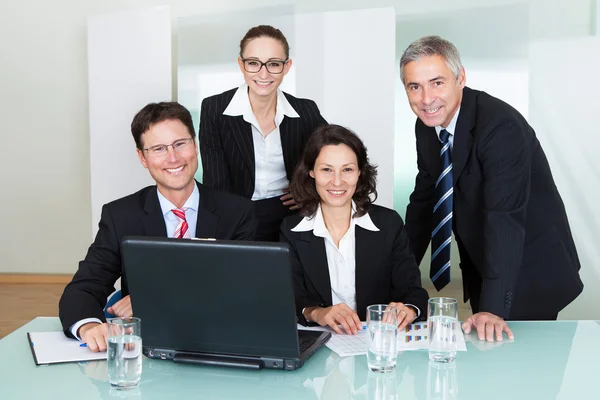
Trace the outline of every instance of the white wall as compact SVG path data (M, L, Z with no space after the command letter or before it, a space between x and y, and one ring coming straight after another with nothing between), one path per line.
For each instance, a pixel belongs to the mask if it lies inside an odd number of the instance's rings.
M130 129L132 117L144 105L150 102L170 101L172 96L171 45L171 21L168 7L162 6L138 10L92 16L88 20L88 72L90 135L90 177L91 181L92 233L96 233L101 214L101 209L104 204L132 193L143 187L154 184L154 180L139 161Z
M559 316L564 319L600 318L600 312L597 307L600 295L600 251L597 243L600 232L600 211L597 200L600 196L600 161L598 157L597 108L600 104L597 95L600 91L600 82L593 78L600 70L600 37L588 37L534 42L531 46L531 121L547 156L556 183L566 208L582 268L580 273L585 286L583 294ZM561 56L576 53L577 57Z
M483 2L472 0L417 2L406 0L387 1L377 0L333 0L326 2L318 0L225 0L219 1L197 0L109 0L101 1L79 0L22 0L0 5L0 115L2 119L1 137L4 153L0 160L2 174L3 194L0 204L0 272L39 273L73 273L92 239L90 190L88 98L86 48L86 21L89 16L157 5L169 5L173 21L183 16L204 15L271 6L292 5L297 12L304 12L394 6L398 15L444 12L452 8L468 9ZM573 36L590 33L592 24L591 0L530 0L536 16L530 26L532 35L539 37ZM509 0L488 0L486 4L506 5L521 2ZM174 27L174 44L178 27Z
M284 0L226 0L217 2L205 0L198 1L180 0L112 0L100 1L78 0L25 0L0 4L0 114L2 118L1 141L5 150L0 160L3 190L0 202L0 272L33 273L73 273L92 240L90 185L89 130L88 109L86 24L88 16L165 4L170 6L173 20L185 15L205 14L290 3Z

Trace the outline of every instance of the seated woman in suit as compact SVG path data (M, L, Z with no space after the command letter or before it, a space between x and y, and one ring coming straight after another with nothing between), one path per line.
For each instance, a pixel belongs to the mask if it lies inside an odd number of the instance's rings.
M367 306L373 304L389 304L397 307L400 330L413 320L425 318L428 294L421 286L420 272L410 249L407 235L402 219L395 210L372 204L372 195L376 199L376 168L369 163L365 146L357 135L342 126L328 125L318 128L309 139L303 157L294 174L291 190L302 214L285 218L281 228L281 240L290 244L293 260L294 287L298 320L304 324L315 323L322 326L328 325L338 333L342 332L338 325L342 326L346 333L354 334L361 329L361 320L365 320Z
M289 45L281 31L270 26L262 25L250 29L241 41L238 61L245 83L239 87L205 99L202 103L199 132L199 140L203 171L203 184L209 187L221 189L253 200L258 221L258 225L255 240L278 241L280 225L284 217L294 213L296 208L294 200L289 193L289 182L309 136L318 126L326 123L314 101L296 98L278 89L293 63L289 56Z

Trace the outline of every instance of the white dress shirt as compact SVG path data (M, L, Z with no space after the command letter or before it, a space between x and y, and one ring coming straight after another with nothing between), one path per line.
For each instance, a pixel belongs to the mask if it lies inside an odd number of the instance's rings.
M251 200L260 200L280 196L284 194L283 190L289 186L284 161L279 127L285 115L289 118L296 118L300 117L290 104L281 90L277 89L276 112L274 121L276 128L270 132L262 132L256 117L253 112L248 95L248 86L244 83L239 87L222 115L243 116L244 121L251 125L254 149L255 165L255 186Z
M343 303L355 311L357 311L356 299L355 276L356 261L355 258L356 250L355 227L357 225L367 230L376 231L380 230L372 221L368 213L360 217L353 217L350 221L350 226L348 230L340 240L339 247L336 246L330 234L325 225L320 204L314 216L309 217L305 217L291 230L295 232L313 231L315 236L324 238L331 285L332 299L332 305ZM414 305L405 303L404 305L412 307L416 312L416 318L420 317L420 309ZM354 201L352 201L352 214L354 214L356 209Z
M193 191L182 208L188 208L185 212L188 229L190 233L190 237L195 237L199 202L199 191L197 186L195 183ZM178 208L163 196L157 188L157 193L166 228L167 237L172 238L179 223L179 220L172 211L172 209ZM77 333L78 329L84 324L92 322L102 323L102 321L97 318L85 318L75 323L70 329L73 336L79 340L81 340Z
M436 126L435 128L438 139L439 141L440 136L440 132L444 129L446 129L449 133L450 134L448 140L450 144L450 148L453 149L454 135L455 134L457 121L460 110L460 106L456 112L449 124L447 128L444 128L440 126Z
M301 222L291 230L295 232L312 231L315 236L324 238L331 285L332 301L332 305L343 303L357 312L356 302L355 271L356 261L355 258L355 226L358 225L365 229L372 231L379 231L372 221L368 213L358 218L351 218L349 229L340 240L339 247L336 246L330 234L325 225L322 212L320 205L313 217L304 217ZM353 201L353 212L354 214L355 206Z

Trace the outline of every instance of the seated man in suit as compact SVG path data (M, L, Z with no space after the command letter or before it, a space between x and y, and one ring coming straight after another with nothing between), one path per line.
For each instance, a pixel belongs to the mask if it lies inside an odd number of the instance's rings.
M97 235L86 256L72 280L66 287L59 303L59 315L66 335L77 338L86 343L91 351L102 351L106 349L107 328L103 311L107 297L114 289L115 282L122 274L120 242L123 237L128 235L163 237L188 238L194 237L239 240L252 240L255 234L256 222L251 202L238 196L203 186L194 180L198 165L198 152L192 118L188 110L176 102L150 103L134 116L131 128L140 161L156 182L156 186L149 186L133 194L104 205ZM122 285L123 298L107 311L119 316L132 316L132 311L126 280L123 276Z
M295 171L291 189L297 204L301 204L300 215L287 217L281 225L281 240L289 244L292 252L295 298L299 323L328 326L338 333L342 333L355 334L362 329L361 320L366 320L366 306L373 304L389 304L397 309L399 330L416 319L426 318L428 294L421 286L420 272L409 247L408 236L401 218L395 210L372 204L371 196L376 197L376 168L369 163L366 148L358 136L346 128L335 125L325 125L318 128L309 139L301 161Z

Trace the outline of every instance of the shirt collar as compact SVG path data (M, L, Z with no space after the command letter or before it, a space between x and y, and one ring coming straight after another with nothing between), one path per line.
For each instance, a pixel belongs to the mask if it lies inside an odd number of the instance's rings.
M234 116L243 116L244 120L247 122L258 125L256 122L256 118L253 114L248 94L248 85L244 82L236 91L232 99L223 113L223 115ZM275 121L277 126L280 124L284 116L291 118L298 118L300 117L291 105L281 90L277 88L277 101Z
M183 208L187 208L197 212L199 204L199 191L197 186L194 182L194 188L192 193L183 206ZM165 216L170 212L177 207L170 202L167 198L163 196L157 188L157 192L160 205L163 216Z
M291 230L296 232L313 231L314 236L325 237L328 232L324 222L321 206L319 205L316 212L311 216L305 217ZM368 213L366 213L359 217L355 217L351 218L351 225L358 225L365 229L372 231L379 231L378 227L374 225ZM356 208L354 201L352 201L352 212L354 215Z
M460 105L459 107L448 125L448 127L444 128L440 126L436 126L435 129L439 140L440 134L440 132L444 129L446 129L451 135L455 135L456 127L458 116L460 112Z

